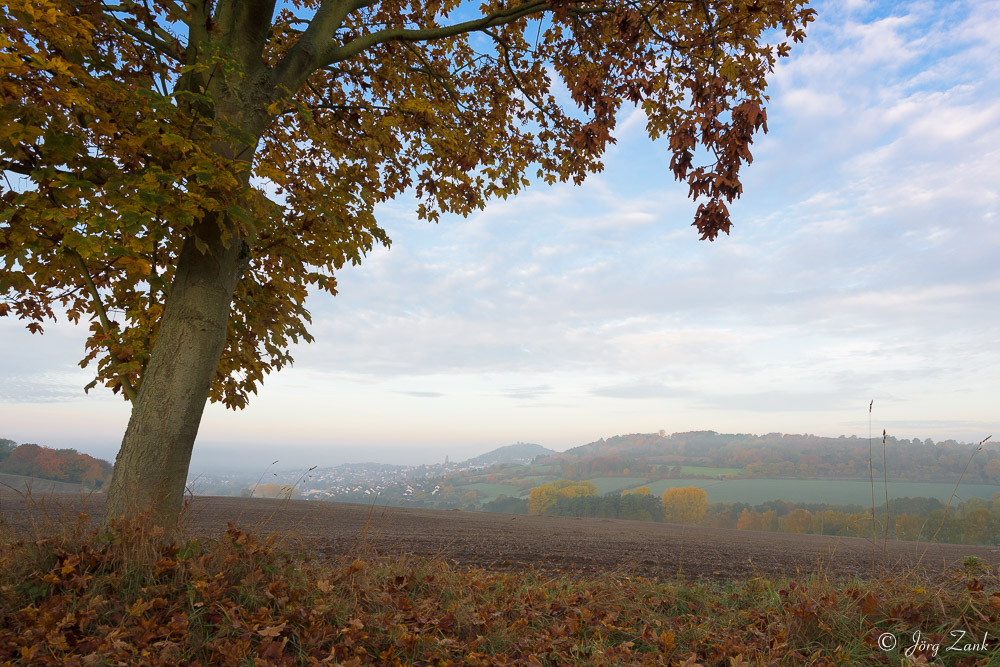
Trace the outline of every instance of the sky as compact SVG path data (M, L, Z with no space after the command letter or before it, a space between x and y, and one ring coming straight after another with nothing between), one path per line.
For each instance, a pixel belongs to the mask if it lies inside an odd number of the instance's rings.
M806 39L769 78L768 134L756 140L731 234L711 243L698 240L686 187L672 180L667 146L647 139L641 111L623 111L604 171L580 186L538 184L467 219L446 216L436 225L416 220L413 199L398 199L377 212L393 243L338 274L339 295L310 297L315 343L294 348L295 365L270 377L244 412L207 407L192 461L193 473L228 466L264 471L275 459L284 467L364 461L415 463L460 460L519 440L561 450L618 434L707 430L732 433L808 433L830 436L875 434L974 442L1000 432L1000 63L1000 1L902 3L837 0L813 3L819 14ZM113 461L128 419L128 405L105 390L82 391L93 376L79 367L86 329L48 323L44 336L30 335L19 322L1 318L0 334L0 438L82 450Z

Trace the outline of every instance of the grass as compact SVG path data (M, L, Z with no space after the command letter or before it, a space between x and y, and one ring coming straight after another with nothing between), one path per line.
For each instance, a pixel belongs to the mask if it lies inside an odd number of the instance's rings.
M737 475L741 473L743 469L729 467L725 468L715 467L691 466L681 466L680 475L705 476L714 476Z
M12 490L17 493L27 492L44 493L76 493L85 492L82 484L64 482L39 478L4 473L0 473L0 486Z
M468 490L474 490L481 494L480 501L487 502L495 499L501 495L505 495L515 497L522 492L522 488L516 485L484 482L477 482L475 483L455 486L455 490L459 495Z
M338 560L318 562L280 538L261 539L234 526L213 539L191 537L171 540L141 521L119 523L104 531L85 531L85 519L53 535L18 541L7 535L0 546L0 663L41 665L176 664L229 665L644 665L874 665L920 658L973 665L998 664L1000 648L946 651L960 630L969 644L1000 626L1000 581L991 565L970 557L948 580L924 581L916 574L894 579L832 581L822 576L770 579L759 577L726 583L636 577L627 570L594 575L535 570L502 572L456 567L444 561L402 557L377 557L360 538L354 552ZM905 654L917 631L928 644Z
M622 476L620 477L598 477L587 480L593 483L597 488L599 495L647 485L648 478L640 476Z

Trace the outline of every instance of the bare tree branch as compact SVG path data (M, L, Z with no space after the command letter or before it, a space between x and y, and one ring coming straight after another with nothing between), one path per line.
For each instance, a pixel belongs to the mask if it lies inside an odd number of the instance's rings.
M512 65L510 58L510 47L507 41L500 35L488 30L483 31L489 35L500 48L502 52L505 68L512 79L516 87L524 96L531 103L544 115L548 116L548 113L542 104L531 96L526 90L515 70Z
M718 57L719 49L717 41L715 22L711 14L706 0L701 0L701 5L706 17L706 21L708 22L709 30L712 39L713 53L713 70L717 72Z
M460 114L464 111L463 106L459 98L457 93L449 80L452 78L449 72L442 73L431 64L417 48L408 43L404 45L422 63L423 67L413 69L427 74L430 79L436 80L455 105Z
M428 41L486 29L492 27L504 25L530 15L543 13L552 7L548 0L530 0L519 5L498 10L488 15L473 20L447 26L421 29L393 28L378 31L358 38L345 45L327 47L320 58L321 64L325 66L348 59L376 45L394 41L409 42Z
M113 328L104 305L97 288L81 256L75 250L66 249L67 255L72 258L79 269L92 299L104 332L109 335L113 332ZM136 398L136 391L126 375L118 375L123 391L129 400L134 403Z
M121 4L113 5L104 4L105 14L110 18L125 32L159 51L163 54L178 61L183 59L183 46L178 38L171 33L153 19L153 12L146 6L141 7L133 0L122 0ZM138 17L140 9L145 13L144 24L147 32L141 31L115 16L114 12L126 13ZM168 2L168 11L180 21L189 25L184 10L174 3Z
M132 0L122 0L122 3L118 5L112 5L104 4L105 10L110 11L130 11L138 5ZM182 21L186 22L184 18L185 12L179 5L169 0L162 0L169 10L173 12Z
M170 37L172 43L159 38L135 27L129 25L113 14L107 14L108 18L112 21L124 32L157 51L161 54L178 62L183 62L183 51L180 42L176 38Z

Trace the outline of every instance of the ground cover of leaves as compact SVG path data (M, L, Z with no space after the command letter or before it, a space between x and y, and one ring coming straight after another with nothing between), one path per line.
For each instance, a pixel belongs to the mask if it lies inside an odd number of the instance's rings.
M5 540L0 547L0 664L77 665L721 665L825 665L908 664L991 665L1000 663L1000 640L989 633L1000 626L1000 584L995 566L969 556L960 568L930 581L918 574L872 579L830 579L821 575L759 576L727 581L680 577L648 577L623 571L561 573L530 567L505 571L458 564L441 558L377 554L369 545L335 558L320 558L275 534L262 539L232 525L216 536L172 540L141 522L120 524L107 531L95 530L85 514L58 535Z

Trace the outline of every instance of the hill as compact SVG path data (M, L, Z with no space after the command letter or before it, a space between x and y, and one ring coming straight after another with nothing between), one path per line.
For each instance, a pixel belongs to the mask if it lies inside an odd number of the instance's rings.
M530 463L539 456L549 456L557 454L555 451L537 444L519 442L514 444L500 447L465 461L465 465L476 466L484 466L508 463L519 463L526 464Z
M724 434L711 431L668 433L661 431L657 433L619 435L570 449L544 462L560 465L565 476L577 479L589 468L596 472L620 472L624 469L663 472L663 467L692 466L715 468L737 468L743 477L780 478L784 477L809 478L868 479L870 474L868 466L871 449L876 449L878 454L872 462L876 477L887 476L890 481L957 481L961 478L964 483L1000 484L1000 449L947 440L936 443L929 439L900 439L890 436L872 441L855 436L826 437L809 434ZM883 471L883 446L889 469Z

